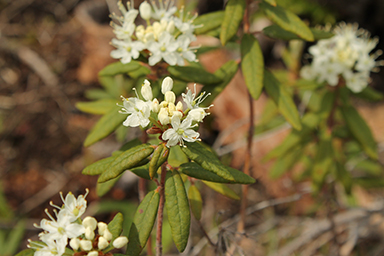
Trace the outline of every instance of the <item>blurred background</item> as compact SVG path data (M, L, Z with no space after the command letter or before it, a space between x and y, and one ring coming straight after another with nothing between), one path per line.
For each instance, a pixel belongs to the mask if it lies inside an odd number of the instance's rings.
M115 61L108 56L113 47L109 43L114 34L110 25L109 13L116 10L116 1L54 0L0 0L0 248L9 247L6 251L0 250L0 255L11 255L27 246L26 239L35 237L39 231L31 225L40 221L51 200L56 204L61 204L59 193L71 191L76 195L84 194L87 187L91 191L87 198L91 206L89 212L107 220L117 211L123 211L127 217L132 216L138 202L137 179L129 175L101 200L95 193L96 177L82 175L81 171L87 165L103 157L109 156L112 151L118 149L120 145L112 135L87 149L82 144L87 134L99 117L81 113L75 106L76 102L85 101L86 92L100 87L97 80L97 73L108 64ZM289 0L279 2L311 23L323 25L340 21L357 22L374 36L382 38L377 48L384 49L384 0L331 1L327 0ZM217 100L213 115L213 129L202 133L203 139L220 149L223 144L230 144L244 138L246 129L247 105L239 99L248 97L242 79L238 74L231 84ZM279 144L287 131L283 131L268 141L255 145L253 169L253 176L259 181L250 188L250 204L285 196L298 188L290 184L282 186L285 181L273 182L266 178L269 165L257 161L273 147ZM210 206L203 218L209 230L219 218L224 220L237 213L239 203L208 191L203 192L205 205ZM373 130L376 140L384 143L384 108L380 102L373 105L362 105L361 110ZM200 60L211 73L228 60L238 56L238 51L229 49L220 49L201 56ZM266 38L260 38L267 65L274 67L283 67L281 57L278 53L279 43ZM224 3L218 0L202 0L198 1L176 1L177 5L186 5L200 14L223 9ZM298 215L303 214L307 198L292 208L283 207L253 215L252 223L256 225L269 218L264 215L290 212ZM242 165L242 145L220 151L226 162L241 170ZM256 244L251 236L244 246L247 255L267 255L262 242ZM383 93L384 70L373 76L372 86ZM198 38L201 44L218 45L217 38ZM265 101L262 97L255 105L256 115L261 114ZM367 198L384 195L381 190L376 190L371 194L362 194ZM266 25L261 17L253 25L256 30ZM202 236L197 230L191 243L196 244ZM222 133L231 130L240 132L222 138ZM376 245L375 240L367 240L367 244L360 247ZM165 245L171 252L175 252L169 240ZM238 127L230 126L240 120ZM141 1L135 1L135 6L139 5Z

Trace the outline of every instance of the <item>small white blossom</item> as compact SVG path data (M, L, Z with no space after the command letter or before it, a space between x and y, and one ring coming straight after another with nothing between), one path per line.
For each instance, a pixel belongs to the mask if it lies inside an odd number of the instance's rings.
M65 250L66 243L65 242L60 240L58 241L52 240L48 240L44 241L45 245L29 240L29 242L28 247L34 249L35 251L34 256L60 256L64 254Z
M108 229L108 225L106 223L102 222L98 222L98 232L101 236L103 235L105 230Z
M169 91L165 93L164 97L166 102L171 103L173 103L174 105L176 98L176 96L174 92L173 91Z
M171 78L168 76L164 78L162 82L161 90L162 94L166 94L165 93L172 90L173 86L173 82L172 78Z
M84 240L84 239L80 241L80 245L81 249L85 251L89 251L92 250L93 246L92 245L92 241L88 240Z
M177 10L178 9L174 6L174 0L165 0L164 2L161 0L159 2L159 8L154 1L152 1L152 5L154 12L152 12L152 17L155 19L159 20L163 19L168 20Z
M68 217L70 222L72 222L81 217L83 213L84 213L87 206L87 202L85 199L89 192L88 188L87 190L86 188L86 193L83 197L83 195L78 196L77 200L76 197L70 192L66 195L65 200L62 193L63 192L60 192L60 196L63 202L63 207L58 207L60 206L54 205L51 201L50 203L52 206L60 210L61 214L69 216Z
M199 108L199 106L210 94L211 93L206 94L206 92L202 92L199 96L195 98L196 95L196 84L194 84L194 90L195 92L193 94L192 92L188 87L187 89L187 93L182 93L182 97L184 101L189 109ZM207 108L207 109L211 107L212 105Z
M143 1L139 7L140 15L144 20L148 20L150 19L152 14L152 10L150 4L149 5L147 1Z
M149 117L150 115L150 108L147 103L137 98L133 97L126 99L123 97L123 107L121 113L128 114L130 114L127 118L123 123L124 126L135 127L140 126L144 128L145 127L150 123Z
M161 108L158 114L158 119L162 125L166 125L170 123L170 119L168 114L168 110L165 108Z
M87 256L98 256L98 253L100 252L96 251L92 251L88 253Z
M110 54L111 57L117 59L121 59L121 62L124 64L131 62L132 59L136 59L139 57L140 53L144 48L145 50L145 46L142 42L138 41L134 41L128 40L121 41L116 39L112 39L112 45L116 47L117 49L112 51Z
M162 59L170 65L176 65L177 61L177 55L176 51L178 47L178 44L172 35L166 31L165 31L159 36L158 41L153 41L149 43L148 44L148 50L151 51L151 55L148 60L149 65L152 66L156 64Z
M195 108L188 112L188 117L192 119L192 121L202 122L205 117L208 114L206 113L204 108Z
M107 229L105 230L104 231L103 237L108 241L111 241L112 239L112 233L108 230L110 229Z
M73 250L78 250L80 246L80 240L77 238L72 238L69 243L69 244Z
M100 236L98 242L98 249L101 250L105 249L109 244L109 242L102 236Z
M124 236L121 236L117 238L113 241L112 245L116 248L121 248L125 246L128 242L128 238Z
M85 231L85 235L84 233L86 239L91 240L93 240L95 236L94 230L90 227L86 227Z
M170 147L177 145L177 144L185 146L184 145L183 139L184 140L188 142L193 142L197 140L198 140L199 134L199 133L193 130L192 129L192 128L197 126L197 124L193 125L192 124L192 120L189 118L184 119L181 123L180 117L175 116L171 118L171 122L172 128L167 129L162 135L162 139L167 142L166 147Z
M94 230L96 229L97 225L97 220L93 217L87 216L89 217L84 218L84 221L83 219L82 225L86 228L88 228L93 231Z
M146 101L152 101L153 97L152 89L150 85L150 82L146 79L145 79L141 89L141 93L143 97Z

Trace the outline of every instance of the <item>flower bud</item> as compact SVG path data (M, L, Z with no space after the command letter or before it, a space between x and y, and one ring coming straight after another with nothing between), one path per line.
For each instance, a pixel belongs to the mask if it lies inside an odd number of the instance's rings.
M98 225L98 231L99 235L103 236L101 235L103 235L105 230L108 229L108 225L107 224L103 222L99 222Z
M95 230L97 226L97 222L95 218L93 217L89 217L89 216L85 218L84 219L82 223L82 225L86 228L90 227L92 229L90 230Z
M93 240L95 236L95 234L91 228L92 227L87 227L85 230L85 238L88 240Z
M161 91L164 95L167 92L172 90L173 86L173 82L172 78L170 78L169 76L163 79Z
M174 103L170 102L168 105L168 112L170 116L172 116L174 111L176 111L176 108Z
M145 79L141 89L141 93L143 97L146 101L151 101L153 97L152 89L150 85L150 82L146 79Z
M175 29L175 25L173 20L172 20L168 22L166 29L166 31L170 33L170 34L174 34L173 33Z
M188 115L193 121L202 122L202 121L207 114L206 113L204 109L202 108L198 108L194 109L191 109L193 110L189 111Z
M175 94L173 91L167 91L165 94L165 101L169 103L173 103L174 104L176 99L176 95Z
M183 117L183 113L182 113L179 111L174 111L172 115L172 119L174 117L176 117L180 119Z
M176 110L179 111L183 111L183 105L181 101L179 101L176 105Z
M80 242L80 246L82 249L82 250L86 251L90 251L92 248L92 241L86 240L81 240Z
M157 113L159 112L160 108L160 106L158 101L155 97L155 99L153 99L151 106L151 111Z
M167 108L161 108L158 115L158 119L162 125L166 125L169 124L169 119L168 112Z
M112 233L107 229L105 230L104 231L103 237L108 241L111 241L112 239Z
M100 236L98 240L98 249L101 250L105 249L109 244L109 242L102 236Z
M128 238L124 236L121 236L117 238L113 241L113 246L116 248L121 248L127 244L128 242Z
M143 1L139 7L140 15L144 20L149 20L151 18L151 14L152 10L150 4L148 2L144 1L144 3Z
M78 250L80 246L80 240L77 238L72 238L69 243L70 247L74 250Z
M158 37L160 36L160 35L164 30L160 23L158 22L154 22L153 25L153 31L157 38Z
M92 251L88 253L87 256L98 256L98 251Z

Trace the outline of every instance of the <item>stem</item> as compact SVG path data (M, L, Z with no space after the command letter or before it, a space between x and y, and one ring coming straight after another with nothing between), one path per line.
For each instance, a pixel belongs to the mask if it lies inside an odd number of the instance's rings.
M203 233L203 234L206 238L208 242L211 246L216 248L217 246L210 238L206 231L205 230L201 222L199 221L201 220L197 220L198 223L200 228Z
M162 164L161 169L161 177L159 189L160 200L159 204L157 224L156 243L156 256L161 256L162 254L162 235L163 215L165 198L164 191L166 174L167 170L166 168L167 164L167 161Z

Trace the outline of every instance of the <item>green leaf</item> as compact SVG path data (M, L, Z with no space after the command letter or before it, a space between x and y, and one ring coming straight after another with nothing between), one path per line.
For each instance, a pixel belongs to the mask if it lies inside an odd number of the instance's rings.
M312 180L319 190L325 180L326 176L330 171L331 168L334 163L334 155L331 138L330 135L326 134L321 136L322 137L318 143L318 145L316 155L314 161L312 172Z
M25 220L19 220L16 225L11 231L6 242L6 247L2 249L1 255L14 255L17 250L24 235L25 231Z
M229 198L236 200L240 200L240 198L234 191L224 184L211 182L202 180L203 183L212 189L221 194Z
M293 33L297 35L301 38L307 41L314 41L314 37L311 31L308 27L298 16L291 12L279 6L273 6L265 2L260 2L259 6L270 20L285 30Z
M131 173L132 172L136 175L142 178L149 180L151 180L150 176L149 175L149 162L148 164L141 166L130 169Z
M235 181L233 181L227 180L219 176L212 172L205 169L198 164L194 162L189 162L181 165L179 170L183 173L189 176L197 179L209 181L219 183L223 183L252 184L256 181L253 178L237 170L230 167L225 166L226 170L232 175Z
M100 160L90 165L83 169L82 174L87 175L99 175L103 173L107 169L111 162L113 162L116 158L118 156L112 156Z
M102 70L100 71L98 75L101 76L114 76L118 74L125 74L129 72L133 71L141 67L140 63L137 61L132 60L132 61L126 64L123 64L119 61L113 63L108 65Z
M382 174L383 172L383 167L379 162L370 160L371 159L364 159L356 164L353 169L363 171L364 173L377 176Z
M231 60L227 62L213 74L223 79L221 80L223 81L217 84L211 84L203 86L202 90L200 91L204 91L207 93L211 93L211 95L205 99L203 103L201 104L204 106L209 106L213 101L224 89L230 82L235 75L238 69L238 64L233 60Z
M380 177L381 178L375 177L358 177L360 178L355 178L353 179L356 184L361 186L364 188L380 188L384 187L384 178Z
M276 161L272 167L270 172L269 175L271 178L276 179L280 177L296 164L298 161L302 156L304 147L303 149L301 146L289 151L285 154L284 155L279 157Z
M156 218L160 199L159 193L156 191L152 191L148 193L140 204L135 214L130 230L129 237L128 236L129 241L126 252L128 256L138 256L142 250L145 246L150 235Z
M193 22L193 24L199 26L201 27L197 27L194 32L197 35L204 34L221 26L222 22L224 18L224 11L215 11L217 12L206 13L208 14L199 15Z
M101 99L101 100L90 102L80 102L76 103L76 108L83 112L92 114L101 115L107 114L109 112L113 109L116 108L116 100L112 99Z
M380 92L370 87L366 87L359 93L354 93L353 95L358 97L361 98L371 101L380 101L384 99L384 95Z
M266 70L264 70L264 86L268 94L272 99L278 107L279 111L284 117L292 126L294 129L299 130L302 128L298 111L294 102L292 98L288 92L285 88L273 75L273 74Z
M276 0L263 0L273 6L276 6L277 5Z
M168 66L168 71L172 77L186 82L190 82L204 84L213 84L221 82L222 80L218 77L213 74L208 72L201 67L187 66Z
M233 176L225 167L216 156L213 152L209 151L208 149L198 142L191 142L193 143L186 142L187 147L182 148L183 152L188 156L188 158L194 161L200 165L205 169L212 172L225 179L231 181L235 181L235 178Z
M122 174L115 178L102 183L97 183L96 188L97 193L98 197L101 197L108 193L114 186L119 179L121 178Z
M189 162L189 161L188 157L184 154L179 145L177 145L170 148L170 151L168 159L168 164L172 166L173 167L179 167L181 164Z
M123 224L124 218L122 213L117 213L114 217L112 221L108 223L108 229L112 234L112 241L119 237L123 229Z
M241 66L242 70L247 87L251 95L254 99L258 99L262 91L263 86L264 66L264 61L263 56L258 40L252 35L248 34L244 34L241 43L241 57L242 55Z
M114 99L115 101L115 97L111 95L107 92L105 90L99 89L90 89L86 91L85 92L85 97L91 100L109 99Z
M353 106L344 106L340 109L346 122L347 127L355 138L361 145L366 154L371 158L376 160L378 159L377 146L369 127L365 121Z
M26 249L22 251L15 255L16 256L34 256L35 250L31 249Z
M154 151L154 148L148 144L144 144L132 148L124 152L116 157L114 161L110 163L107 170L101 174L98 180L99 183L105 182L114 178L118 176L126 170L133 168L137 166Z
M118 126L122 124L122 123L126 118L127 116L120 113L118 111L117 106L116 109L114 109L109 112L100 118L99 120L89 133L84 142L84 146L87 147L97 142L106 137L110 134L117 129Z
M165 143L162 143L156 148L153 154L149 164L149 174L151 179L153 179L156 174L158 169L167 159L169 154L169 150L165 145Z
M277 25L273 24L273 25L266 27L263 29L263 33L267 36L276 39L286 40L285 41L302 39L297 35L284 29ZM315 28L310 28L310 30L314 36L314 40L319 40L324 39L331 38L334 34L330 32Z
M201 219L202 207L202 200L201 195L199 191L194 184L189 187L188 194L188 196L191 208L191 210L194 216L197 220L199 220Z
M186 192L184 187L184 183L177 171L169 172L167 174L165 185L165 204L168 216L168 220L171 227L172 235L175 244L180 253L184 251L188 241L190 228L190 212L189 205Z
M227 3L225 10L224 19L221 25L220 42L221 40L222 45L224 45L235 35L236 35L239 25L241 24L246 6L245 0L229 0Z

